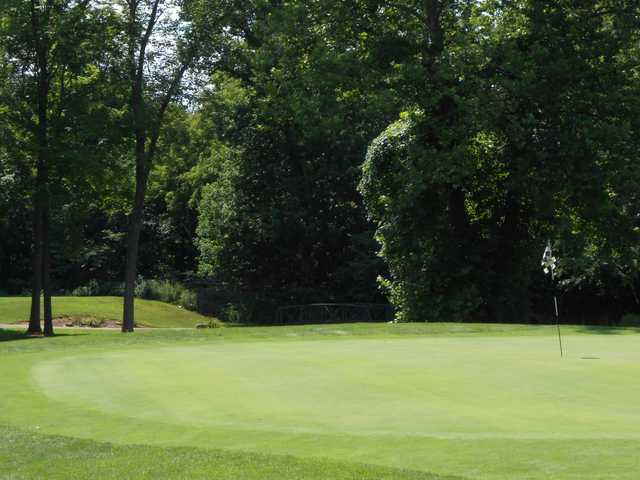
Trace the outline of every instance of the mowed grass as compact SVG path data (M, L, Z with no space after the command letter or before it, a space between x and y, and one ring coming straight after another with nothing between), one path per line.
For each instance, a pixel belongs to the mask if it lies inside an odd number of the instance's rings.
M135 304L136 323L141 326L158 328L177 327L194 327L197 323L206 322L208 319L194 312L172 305L157 301L136 299ZM105 320L121 320L122 316L123 305L121 297L52 297L53 317L80 316L89 316ZM29 316L31 299L27 297L0 297L0 324L12 324L27 320Z
M3 389L0 404L0 459L6 478L86 478L90 471L102 472L93 478L346 478L414 479L453 478L480 479L636 479L640 466L640 387L636 380L640 371L640 337L634 329L564 327L567 356L560 360L553 327L457 324L407 325L342 325L171 331L141 331L131 336L113 332L68 330L54 339L27 339L18 332L0 331L0 373ZM38 451L37 460L29 457L32 450Z
M244 480L457 480L456 477L437 476L428 473L338 462L325 459L301 459L289 456L264 455L256 453L233 452L212 448L165 448L142 445L124 446L66 437L39 434L0 425L0 479L39 479L58 480L81 479L118 480L129 479Z

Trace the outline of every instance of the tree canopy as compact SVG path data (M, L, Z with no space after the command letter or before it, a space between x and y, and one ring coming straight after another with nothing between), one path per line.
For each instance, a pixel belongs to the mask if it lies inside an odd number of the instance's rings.
M159 0L103 2L88 0L6 0L9 7L0 12L0 290L13 294L32 289L33 259L38 251L38 218L49 218L51 290L71 290L92 280L117 285L126 277L130 300L138 277L177 279L193 285L209 285L247 321L269 322L279 306L319 302L392 303L400 321L544 321L549 315L548 294L553 287L540 270L540 256L548 239L560 256L558 279L572 322L610 322L639 309L640 165L638 161L640 117L640 6L633 0L482 0L330 0L281 2L269 0ZM34 18L47 28L34 31Z

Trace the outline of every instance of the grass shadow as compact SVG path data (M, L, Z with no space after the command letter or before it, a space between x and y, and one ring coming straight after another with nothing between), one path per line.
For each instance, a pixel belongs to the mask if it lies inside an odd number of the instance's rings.
M47 338L53 338L53 337L33 336L26 333L26 330L10 329L4 329L0 328L0 342L16 341L21 340L31 340ZM87 335L87 333L56 333L54 337L61 337L78 336Z
M22 340L32 338L34 338L29 336L22 330L10 330L0 329L0 342L18 340Z
M625 327L619 326L607 326L585 325L574 326L577 332L584 333L599 334L603 335L607 335L636 334L640 334L640 327L626 326Z

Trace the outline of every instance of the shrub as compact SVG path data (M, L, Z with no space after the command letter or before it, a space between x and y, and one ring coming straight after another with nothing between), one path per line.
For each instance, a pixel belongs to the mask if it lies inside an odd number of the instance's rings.
M219 328L223 326L217 319L212 319L207 322L201 323L196 324L195 329L200 329Z
M105 326L107 322L103 319L94 317L86 316L73 316L66 322L65 326L88 327L97 328Z
M141 277L137 279L134 295L138 298L161 301L167 303L181 306L186 309L195 311L197 307L197 297L196 293L180 283L167 280L145 279ZM121 296L124 292L124 284L120 282L106 282L100 283L95 280L91 280L86 284L75 289L69 293L73 296L91 296L106 295Z
M168 303L177 304L179 303L182 293L186 290L185 287L178 283L174 283L165 279L164 281L156 281L154 284L154 291L153 293L157 300L160 300Z
M167 280L144 279L140 278L137 283L135 293L136 297L145 299L156 300L181 306L190 310L196 310L197 306L197 296L195 292L189 289L180 283Z
M186 290L181 293L179 301L179 305L189 310L195 311L197 308L197 295L195 291L190 290Z
M124 292L124 284L121 282L98 282L97 280L93 279L86 284L75 289L70 292L70 295L75 296L121 296Z
M136 297L153 300L163 301L167 303L178 303L181 294L184 289L182 285L167 280L143 279L139 279L136 285L135 293Z
M95 280L90 280L86 285L78 287L71 292L71 296L94 296L99 295L99 283Z
M141 277L138 277L135 287L134 293L135 297L149 299L147 298L151 298L152 292L152 286L151 284L152 280L146 280Z
M227 322L237 324L252 323L255 319L255 305L250 302L239 302L235 304L228 304L223 310L221 314L222 319Z

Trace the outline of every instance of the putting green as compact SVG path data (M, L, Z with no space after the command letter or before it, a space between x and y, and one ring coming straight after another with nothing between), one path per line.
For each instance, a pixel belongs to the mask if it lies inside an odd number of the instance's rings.
M32 363L29 385L47 399L45 413L37 420L42 431L123 443L211 446L262 452L332 458L479 478L637 478L640 448L640 348L640 336L581 335L568 337L569 356L560 360L552 337L472 337L246 342L148 348L61 355Z

